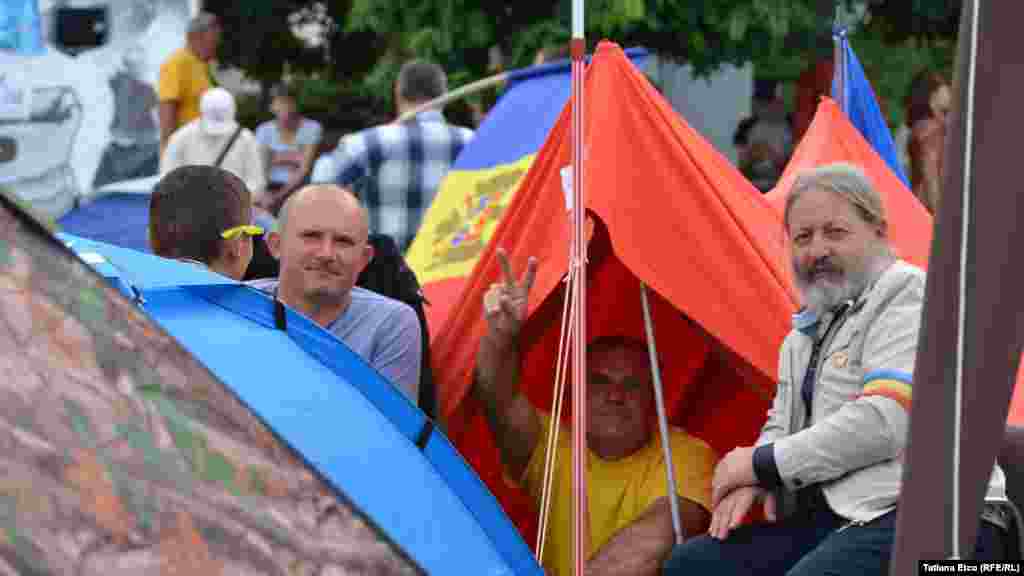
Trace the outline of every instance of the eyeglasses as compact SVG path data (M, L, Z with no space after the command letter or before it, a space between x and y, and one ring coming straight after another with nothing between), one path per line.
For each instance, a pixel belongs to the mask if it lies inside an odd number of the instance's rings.
M236 238L243 234L252 237L264 234L264 230L261 226L251 225L242 225L230 228L221 233L221 237L228 240Z

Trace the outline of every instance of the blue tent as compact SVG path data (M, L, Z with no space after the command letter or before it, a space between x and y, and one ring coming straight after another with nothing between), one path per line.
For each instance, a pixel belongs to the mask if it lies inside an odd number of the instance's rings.
M161 326L222 381L226 383L253 412L261 418L429 574L541 574L532 553L488 490L434 424L395 388L332 335L308 319L250 287L200 267L69 235L60 235L73 251L135 301Z
M79 202L77 206L57 220L61 228L68 233L103 242L140 251L149 252L148 237L148 216L150 194L159 177L153 176L110 184L101 188Z

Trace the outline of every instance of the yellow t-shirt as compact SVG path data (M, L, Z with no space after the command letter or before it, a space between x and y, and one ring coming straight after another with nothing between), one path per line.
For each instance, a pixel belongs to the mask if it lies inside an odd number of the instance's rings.
M187 48L183 47L177 50L161 65L158 83L158 93L159 101L174 101L178 103L176 129L193 120L199 116L199 101L201 96L211 85L208 66Z
M650 442L637 453L618 461L605 461L589 451L587 485L591 535L590 553L595 553L615 534L644 512L654 501L668 493L660 435L654 434ZM572 468L571 433L564 425L558 435L558 447L543 565L550 576L569 576L573 574L572 557ZM670 439L675 467L677 494L710 510L712 476L718 457L708 444L676 428L670 428ZM524 477L524 485L539 507L545 465L550 416L546 414L541 417L543 429L539 443L533 453Z

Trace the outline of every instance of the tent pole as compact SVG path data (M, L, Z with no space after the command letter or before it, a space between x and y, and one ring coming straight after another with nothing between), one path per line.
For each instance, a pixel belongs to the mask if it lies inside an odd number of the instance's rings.
M587 500L586 463L589 455L586 442L587 418L586 408L587 404L586 331L586 244L584 236L584 220L586 207L584 190L583 85L585 42L584 37L584 0L572 0L572 34L570 44L571 66L572 136L572 174L573 186L572 255L570 265L575 267L574 303L572 351L573 429L572 457L573 473L573 563L576 575L582 575L590 550L590 535Z
M678 498L674 497L678 492L676 484L673 455L669 439L669 432L660 369L657 358L656 343L650 311L646 285L641 281L640 289L646 335L653 379L660 436L666 464L666 472L672 521L676 544L682 544L684 539L680 516Z

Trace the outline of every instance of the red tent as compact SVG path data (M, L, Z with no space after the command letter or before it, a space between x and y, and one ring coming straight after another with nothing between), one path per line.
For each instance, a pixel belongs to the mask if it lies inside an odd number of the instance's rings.
M615 44L601 42L585 76L586 198L591 222L588 271L588 341L605 334L643 336L639 282L648 284L670 418L720 451L755 440L774 392L778 347L789 328L796 299L787 271L780 218L737 169L679 117ZM559 172L570 163L570 113L565 108L473 272L445 328L432 342L435 374L441 385L441 412L451 438L505 504L512 517L528 528L534 512L522 495L502 481L498 455L476 399L468 393L478 341L485 331L481 296L500 275L495 249L504 246L515 269L523 269L529 256L537 256L539 265L523 341L523 387L535 405L550 410L571 228Z
M932 229L932 217L922 204L892 171L871 145L849 121L835 102L828 98L822 98L810 127L800 142L775 188L766 195L770 203L782 214L786 196L797 174L806 169L833 162L843 161L855 164L863 168L866 174L880 191L889 216L891 237L898 254L907 261L926 268L931 243Z

